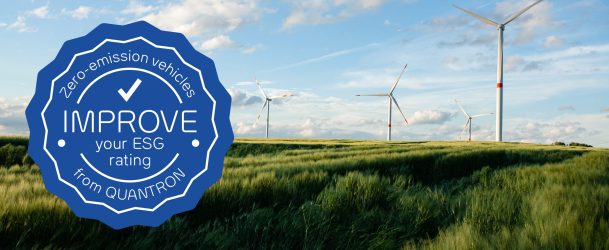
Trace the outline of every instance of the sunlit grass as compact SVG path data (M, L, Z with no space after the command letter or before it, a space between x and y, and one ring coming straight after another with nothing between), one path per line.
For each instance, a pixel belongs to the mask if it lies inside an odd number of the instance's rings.
M456 249L518 248L526 249L555 248L609 249L609 150L604 149L511 143L474 142L397 142L341 140L251 139L238 139L227 155L222 179L208 190L195 210L175 216L158 228L136 227L115 231L96 221L76 218L64 202L45 191L38 169L25 154L26 138L0 138L0 180L0 247L46 247L57 248L98 246L102 248L280 248L347 248L351 249L370 248L393 249L399 248Z

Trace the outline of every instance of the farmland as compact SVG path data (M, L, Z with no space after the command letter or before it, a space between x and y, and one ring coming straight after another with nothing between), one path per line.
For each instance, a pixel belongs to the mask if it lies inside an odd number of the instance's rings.
M340 248L357 249L368 248L401 249L574 248L594 249L609 248L609 149L510 143L472 142L395 142L336 140L241 139L236 141L227 155L222 179L207 191L196 209L175 216L158 228L134 227L116 231L96 221L76 218L65 203L45 190L38 168L26 155L27 138L0 136L0 248L14 247L35 248L99 247L104 248L252 248L299 249Z

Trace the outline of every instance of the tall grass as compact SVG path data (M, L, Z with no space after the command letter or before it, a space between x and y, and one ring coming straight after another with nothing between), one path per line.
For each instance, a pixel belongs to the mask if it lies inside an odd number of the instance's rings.
M0 164L0 206L0 247L45 247L56 248L79 247L122 248L216 248L226 249L245 248L297 249L342 248L356 249L369 248L396 249L401 248L460 249L507 248L609 248L609 150L599 149L507 143L417 142L398 142L327 140L238 140L227 155L222 179L207 191L196 209L175 216L158 228L136 227L115 231L96 221L76 218L64 202L45 191L37 167L28 162L23 143L6 140L0 148L10 152Z
M424 241L421 246L432 249L447 248L457 249L490 248L562 249L609 249L609 155L604 152L594 152L556 164L510 168L496 171L483 176L475 187L466 190L459 197L466 204L463 210L464 214L448 227L442 230L438 236Z

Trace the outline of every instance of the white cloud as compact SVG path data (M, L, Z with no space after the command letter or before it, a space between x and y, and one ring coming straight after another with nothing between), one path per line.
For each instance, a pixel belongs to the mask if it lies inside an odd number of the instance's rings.
M509 56L506 60L506 61L504 65L504 69L506 72L509 71L530 71L541 70L543 64L539 62L535 61L529 61L524 58L525 57L519 56Z
M38 18L46 18L49 12L49 10L48 5L46 5L32 10L27 13L30 14L30 15Z
M259 50L263 48L264 46L260 44L255 44L257 45L249 46L244 46L241 50L242 53L246 54L250 54L254 53Z
M11 99L4 98L0 97L0 118L5 118L22 116L25 111L26 106L30 99L29 97L19 97Z
M221 34L223 35L218 35L204 41L200 42L199 48L201 51L210 52L217 49L228 48L239 48L241 53L246 54L250 54L254 53L265 46L261 45L263 44L258 44L250 46L239 44L233 40L227 35Z
M75 19L80 20L88 18L91 13L93 10L93 8L88 6L80 6L72 10L63 9L62 12L63 13L68 15Z
M139 2L131 1L125 13L130 13L137 16L145 14L141 19L149 22L162 29L182 33L188 37L192 37L199 40L199 49L208 52L220 48L242 48L242 53L253 53L257 47L245 47L231 39L227 34L244 25L258 22L262 14L269 12L269 10L258 7L258 1L236 0L182 0L175 2L171 2L161 6L157 7L142 5Z
M236 125L238 126L232 126L235 128L234 130L237 135L241 135L248 134L254 131L255 130L255 126L252 124L247 124L243 122L240 122Z
M149 13L157 9L158 8L152 5L145 5L135 0L130 0L128 6L121 12L124 14L130 14L138 16L141 16Z
M235 88L229 88L228 91L232 98L232 105L233 107L237 107L246 106L258 103L262 103L262 98L240 90Z
M609 147L609 131L606 130L607 121L602 113L581 113L577 114L573 113L563 113L555 117L543 119L529 118L512 118L506 125L504 134L504 138L508 141L517 141L535 143L551 143L556 141L569 142L580 142L589 144L596 146Z
M27 126L24 114L25 114L25 110L30 99L29 97L18 97L10 99L0 97L0 134L11 134L24 135L28 133L28 126Z
M548 48L551 47L555 47L560 46L563 44L563 40L555 36L549 36L545 38L544 43L544 47Z
M226 48L235 46L235 42L229 37L225 35L218 35L201 43L200 47L199 48L204 51L209 51L220 48Z
M591 133L588 129L584 128L580 122L572 122L568 121L558 122L550 122L548 123L531 121L524 123L518 124L516 128L510 130L508 134L510 135L510 141L514 141L534 143L551 143L557 141L568 141L566 142L575 141L585 142L590 139Z
M285 28L289 28L296 25L303 24L307 21L309 21L313 23L313 24L317 24L322 21L320 20L306 20L308 19L307 15L304 10L294 10L288 17L287 16L283 22L283 27ZM319 19L319 18L320 17L316 18Z
M571 58L575 57L579 57L597 54L604 54L609 53L609 44L599 44L597 45L574 46L562 50L544 53L538 54L532 54L527 57L535 60L555 60Z
M318 128L319 129L320 128L320 124L314 122L311 118L307 118L303 124L301 129L299 132L300 135L304 137L311 137L316 135L319 134Z
M559 22L554 19L551 14L553 5L548 1L543 1L529 10L512 23L508 24L508 29L516 29L518 33L515 40L516 44L522 44L531 42L541 33L540 31L546 30L551 27L555 27L559 25ZM497 3L496 8L496 13L505 17L514 13L531 4L533 1L525 0L514 1L510 0Z
M301 124L289 126L285 128L296 132L295 133L294 136L300 137L311 138L335 138L338 136L355 136L358 138L373 138L369 132L353 131L349 131L340 127L343 123L332 119L309 116L310 117L303 118L304 120ZM379 120L362 120L358 122L368 125L377 123L380 125L386 123Z
M609 107L608 107L601 109L601 112L608 113L609 113ZM605 117L609 119L609 114L606 114Z
M360 13L375 9L383 4L385 0L328 0L306 1L299 1L295 0L290 2L293 7L292 11L283 21L283 28L288 29L300 25L315 25L334 22L343 20Z
M10 23L0 23L0 28L4 28L10 30L15 30L20 33L27 32L33 32L37 30L29 26L27 22L28 18L38 18L43 19L49 17L49 5L45 5L25 12L24 11L23 15L19 15L14 22Z
M409 121L410 124L442 124L452 119L452 114L449 112L442 111L436 110L423 110L419 111L415 111Z
M158 8L158 10L141 18L163 29L182 33L188 36L194 36L211 33L215 35L232 31L242 25L249 23L257 22L264 11L259 8L256 1L234 0L222 1L224 0L182 0L181 2L171 3Z
M14 22L9 24L5 24L5 27L10 30L16 30L21 33L26 32L31 32L35 31L35 29L29 26L28 26L26 17L24 16L18 16Z

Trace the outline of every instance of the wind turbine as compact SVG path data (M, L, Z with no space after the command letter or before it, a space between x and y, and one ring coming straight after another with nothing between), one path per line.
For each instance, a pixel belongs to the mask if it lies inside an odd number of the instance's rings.
M404 120L408 125L408 122L397 101L393 95L393 93L398 84L398 83L407 67L407 63L402 70L399 76L391 88L388 93L366 94L358 94L355 96L378 96L387 97L388 99L389 104L388 111L388 125L387 140L390 141L391 139L391 133L392 113L392 104L394 103L398 109Z
M262 94L265 99L261 109L257 115L256 122L255 120L254 126L256 126L259 120L261 115L265 108L266 107L267 114L266 115L266 130L265 137L269 139L269 130L270 108L270 103L273 99L290 97L293 94L285 93L277 96L269 97L263 89L261 85L259 80L256 79L255 82L258 88Z
M469 134L468 141L471 141L472 125L472 120L475 118L489 115L493 115L495 113L487 113L470 116L459 103L455 98L455 102L459 107L460 109L466 117L467 119L466 123L462 131L459 136L460 138L463 133L464 133L466 129L469 129Z
M496 141L502 141L502 132L503 98L503 33L505 29L505 26L520 16L528 10L539 3L544 0L538 0L533 3L520 11L513 14L505 21L503 23L499 23L479 15L473 12L454 5L453 6L458 9L470 15L484 23L493 26L497 28L498 32L498 55L497 78L497 86L496 119Z

